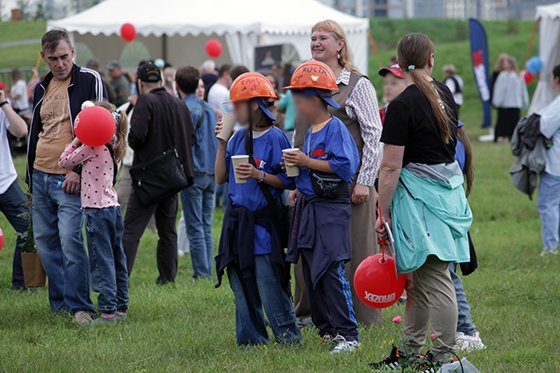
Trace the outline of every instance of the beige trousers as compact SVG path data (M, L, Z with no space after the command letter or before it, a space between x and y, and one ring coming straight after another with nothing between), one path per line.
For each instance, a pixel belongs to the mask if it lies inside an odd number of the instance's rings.
M352 291L354 308L358 322L368 326L377 323L381 321L381 314L379 310L367 306L359 300L354 291L353 282L354 273L359 264L368 256L373 255L377 246L375 231L376 207L376 194L374 188L370 188L370 197L365 204L357 205L352 205L351 231L352 253L351 261L346 266L346 276L350 283ZM302 270L301 264L299 261L295 267L295 291L294 296L295 306L295 310L297 318L310 316L310 308Z
M441 261L437 256L430 255L423 266L409 275L407 287L406 319L403 334L404 354L419 354L422 347L425 343L429 325L437 336L431 351L438 360L447 358L446 353L450 351L455 344L455 338L457 322L457 307L455 290L448 267L449 263Z

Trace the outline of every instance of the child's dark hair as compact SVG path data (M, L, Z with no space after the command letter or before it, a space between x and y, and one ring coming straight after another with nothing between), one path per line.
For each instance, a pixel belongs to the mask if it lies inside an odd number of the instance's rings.
M459 127L457 134L457 139L463 143L465 151L465 166L463 171L465 179L465 187L466 195L469 196L472 190L474 179L474 175L473 154L472 145L464 127Z
M556 65L553 69L552 72L553 78L558 79L560 80L560 65Z
M200 78L200 74L199 70L194 67L190 66L183 66L176 71L175 78L177 85L182 92L187 95L194 93L197 89Z
M421 72L427 65L434 51L434 47L432 42L426 35L418 33L409 33L400 39L397 47L398 55L398 62L401 68L409 73L415 86L426 96L436 120L441 138L444 143L448 145L452 137L452 133L449 124L448 108L440 98L439 93L429 80L424 77Z
M127 149L128 119L126 113L122 111L119 111L119 121L116 125L116 142L113 146L114 159L116 164L120 163L124 157ZM106 109L112 113L117 111L116 107L112 103L100 101L95 103L96 106L102 107Z
M251 109L253 105L249 105L250 117L252 124L255 128L266 128L270 127L274 125L274 123L259 107L254 111ZM258 98L258 100L262 100L262 101L266 102L266 99Z

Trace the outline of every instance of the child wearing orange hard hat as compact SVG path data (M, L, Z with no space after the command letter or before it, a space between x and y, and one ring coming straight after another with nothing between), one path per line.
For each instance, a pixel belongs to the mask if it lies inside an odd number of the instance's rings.
M301 259L306 284L310 299L312 321L319 330L319 334L324 342L333 343L332 353L352 351L360 346L357 323L354 312L350 285L345 276L345 265L351 258L350 233L349 229L351 210L349 186L353 179L360 161L357 148L347 127L337 118L330 115L328 106L339 108L331 93L338 90L334 74L328 66L318 61L309 61L299 66L293 74L289 88L293 95L298 115L310 123L311 127L305 136L304 149L297 152L286 152L284 156L285 164L299 166L299 174L296 178L296 186L299 191L295 206L287 260L294 263Z
M289 148L290 144L285 134L274 125L275 119L269 108L269 100L277 98L273 88L267 77L257 73L246 73L239 76L233 83L229 92L235 118L241 127L228 142L220 139L215 166L216 183L221 184L229 180L228 198L230 203L224 214L218 254L216 261L219 287L225 270L235 297L236 319L236 336L238 345L254 345L267 343L268 339L263 312L263 307L277 342L284 343L298 343L301 337L293 308L289 278L289 265L285 263L284 241L281 236L280 223L276 209L283 189L294 187L294 179L286 176L282 167L282 149ZM216 134L220 133L222 125L220 118L216 127Z

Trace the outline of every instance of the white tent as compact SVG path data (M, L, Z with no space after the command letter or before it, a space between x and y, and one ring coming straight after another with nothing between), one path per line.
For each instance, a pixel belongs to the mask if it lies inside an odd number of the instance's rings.
M544 64L543 69L540 74L540 78L530 108L530 112L538 112L554 99L555 95L550 85L550 81L552 76L552 69L560 63L560 3L544 6L538 6L536 17L540 21L539 30L539 55Z
M302 60L310 58L309 43L312 25L321 20L332 19L340 23L347 34L354 63L362 72L367 73L368 50L367 35L369 24L367 19L353 17L335 10L315 0L283 0L272 3L262 0L107 0L83 12L67 18L49 22L48 28L63 28L73 33L75 41L87 45L93 55L103 63L120 58L127 45L120 38L120 29L123 23L130 22L135 26L139 37L132 44L140 42L151 58L163 57L174 65L191 64L196 66L208 58L204 51L205 42L211 37L217 37L225 47L224 52L218 61L245 65L252 69L254 65L254 47L281 44L292 44Z

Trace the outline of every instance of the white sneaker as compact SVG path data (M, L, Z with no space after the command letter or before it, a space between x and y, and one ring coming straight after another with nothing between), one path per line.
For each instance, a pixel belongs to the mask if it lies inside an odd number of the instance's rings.
M347 341L343 336L337 335L333 340L336 344L334 348L332 349L330 353L332 354L336 354L346 352L353 352L358 349L361 345L362 344L358 341Z
M475 331L474 335L470 336L458 331L456 335L456 349L461 351L470 352L484 350L486 347L482 341L479 332Z

